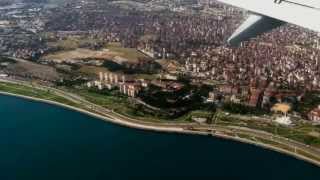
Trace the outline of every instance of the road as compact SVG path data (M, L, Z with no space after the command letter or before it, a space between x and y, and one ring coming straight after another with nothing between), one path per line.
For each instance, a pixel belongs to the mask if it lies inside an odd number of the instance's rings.
M233 126L209 125L205 125L186 123L156 123L143 121L124 116L111 110L90 102L78 95L55 88L39 85L32 84L28 82L10 79L5 79L1 78L0 82L14 83L44 90L48 90L53 93L80 105L84 109L76 109L78 110L105 120L114 123L130 127L147 130L182 133L207 134L212 134L210 135L221 137L259 145L272 149L287 153L299 158L306 160L320 166L320 149L306 145L302 143L259 130L251 129L243 127ZM281 145L281 147L277 147L273 144L266 144L256 139L263 139ZM239 135L245 135L250 137L250 139L240 138ZM309 154L308 158L305 154ZM316 158L311 159L310 156Z

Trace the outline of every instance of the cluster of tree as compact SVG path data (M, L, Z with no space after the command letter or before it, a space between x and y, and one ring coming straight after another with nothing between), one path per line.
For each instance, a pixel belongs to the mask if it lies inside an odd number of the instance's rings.
M57 87L58 86L73 87L71 86L81 85L85 83L87 81L85 80L80 78L78 79L73 80L69 79L64 79L60 81L56 82Z
M249 115L261 115L269 113L261 109L244 105L242 104L233 103L229 102L227 102L222 105L222 110L232 113L236 114Z
M304 97L302 101L297 105L295 110L300 113L304 116L307 117L307 115L313 108L317 107L320 103L320 95L319 97L320 92L318 91L313 91L311 92L307 92Z
M164 116L168 119L177 118L191 111L198 110L206 110L211 112L216 107L212 104L208 104L204 103L204 97L209 92L211 88L204 86L199 87L195 86L187 85L180 90L171 92L172 91L164 91L160 88L152 85L149 88L141 92L139 96L143 101L150 105L161 109L161 113L155 111L154 114L163 114L160 116Z
M158 63L154 61L146 59L139 59L138 62L123 62L120 64L114 61L110 60L108 60L104 61L103 66L107 68L109 68L107 69L114 72L117 71L121 71L127 74L135 74L139 73L148 74L153 74L159 72L161 69L161 65Z

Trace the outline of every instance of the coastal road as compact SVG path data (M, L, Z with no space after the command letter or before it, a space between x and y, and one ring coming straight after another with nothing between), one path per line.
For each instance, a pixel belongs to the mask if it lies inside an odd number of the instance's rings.
M78 95L55 88L44 86L23 81L6 78L1 78L0 82L13 83L49 91L80 105L84 108L82 109L71 107L71 108L99 118L107 121L129 127L140 129L167 132L184 133L203 134L216 136L236 140L253 144L258 144L262 146L288 153L297 157L311 162L320 166L320 150L317 148L305 145L305 144L282 137L266 132L258 130L235 126L226 126L190 124L182 123L157 123L147 122L131 118L117 113L110 109L108 109L90 102ZM256 139L263 139L281 145L281 148L277 147L273 144L267 144ZM252 138L248 139L241 138L237 135L245 135ZM309 158L314 157L316 158Z

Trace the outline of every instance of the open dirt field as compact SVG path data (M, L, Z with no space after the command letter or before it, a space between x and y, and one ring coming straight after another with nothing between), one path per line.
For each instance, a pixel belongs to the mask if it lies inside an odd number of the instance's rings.
M134 62L138 61L139 58L142 58L146 56L144 55L135 49L129 48L124 48L119 45L121 44L115 43L110 43L106 48L99 50L93 50L80 48L74 49L76 50L63 51L47 55L41 58L41 59L46 60L48 60L59 63L70 60L82 60L89 59L108 60L112 60L119 63L124 62L131 61L129 62Z
M29 76L36 77L41 79L45 78L45 80L57 80L63 75L59 73L58 73L55 68L48 66L37 64L29 61L21 60L16 60L16 63L11 64L3 70L6 72L13 74L24 76Z

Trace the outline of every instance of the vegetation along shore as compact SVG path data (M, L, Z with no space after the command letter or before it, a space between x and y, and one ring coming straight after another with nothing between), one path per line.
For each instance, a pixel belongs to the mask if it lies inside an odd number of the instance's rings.
M132 128L162 132L175 133L202 135L208 135L255 145L290 155L297 158L311 163L320 166L320 152L317 147L308 145L307 144L272 133L260 130L251 129L247 127L235 126L231 126L227 124L215 123L217 124L203 124L184 121L171 122L165 121L145 120L138 119L118 113L110 109L106 109L98 104L93 103L87 100L78 94L71 93L60 89L56 89L51 87L47 87L24 81L17 81L1 80L0 87L0 94L19 97L51 104L61 106L73 110L113 123Z

